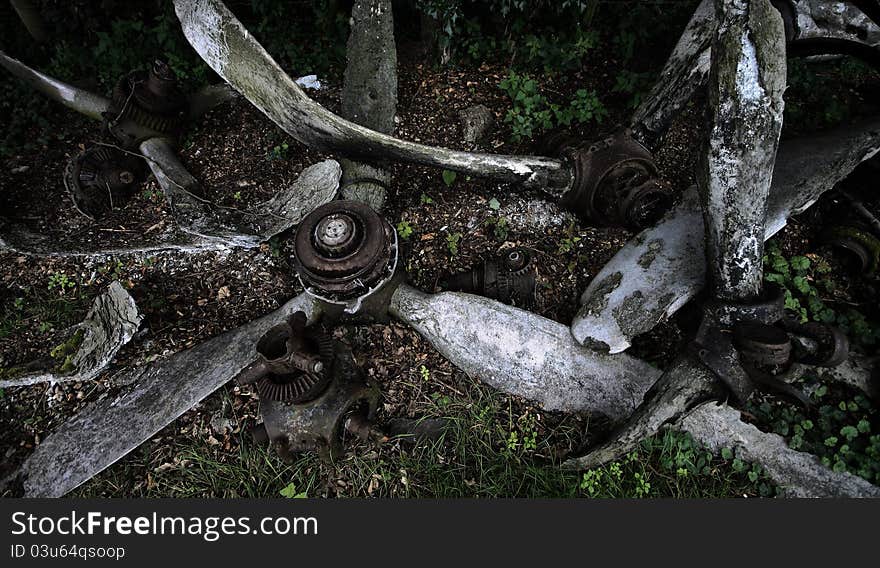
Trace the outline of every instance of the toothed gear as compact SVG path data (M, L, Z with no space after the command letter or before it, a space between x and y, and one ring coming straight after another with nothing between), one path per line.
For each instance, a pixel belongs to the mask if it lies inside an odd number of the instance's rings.
M259 379L256 385L257 391L261 399L280 402L301 403L314 399L324 391L332 377L333 353L333 344L331 338L324 333L310 330L312 340L316 345L322 365L321 372L301 372L284 375L268 374Z
M525 274L530 272L533 268L530 254L526 249L516 248L506 252L504 258L504 263L509 273L515 275Z
M71 159L66 166L63 178L65 187L78 211L93 219L99 217L114 207L122 206L131 196L142 180L143 162L140 158L109 146L92 146Z
M117 136L116 125L129 121L141 128L166 136L176 137L180 132L186 118L187 99L178 87L174 74L164 62L157 60L150 71L133 71L119 80L113 90L111 107L107 115L107 125L110 132Z

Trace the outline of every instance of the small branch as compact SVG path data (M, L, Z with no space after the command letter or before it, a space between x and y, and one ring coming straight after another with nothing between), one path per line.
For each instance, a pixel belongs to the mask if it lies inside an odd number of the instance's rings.
M29 0L10 0L11 5L30 34L38 43L44 43L47 39L44 22L37 7Z

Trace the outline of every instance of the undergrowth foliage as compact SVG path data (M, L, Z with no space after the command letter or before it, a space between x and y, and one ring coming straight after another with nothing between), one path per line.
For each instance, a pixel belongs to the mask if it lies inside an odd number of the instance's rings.
M444 417L450 422L441 439L411 444L402 436L378 446L354 445L337 463L325 463L314 455L305 455L285 466L271 450L256 447L246 434L238 434L231 450L224 450L224 443L205 444L189 440L173 448L145 446L77 491L81 497L124 493L131 496L300 497L343 496L404 497L618 497L641 498L666 496L699 497L772 495L776 491L759 467L741 462L732 455L714 456L698 447L688 435L669 431L644 441L635 452L602 468L582 473L561 470L559 448L577 448L584 432L572 418L551 421L547 415L532 409L518 409L509 398L475 385L460 395L432 392L426 416ZM430 370L423 366L418 369L419 381L430 385Z
M841 287L827 260L818 254L811 253L801 256L784 257L777 243L770 241L765 250L764 262L765 268L765 280L783 287L785 298L785 307L799 316L802 322L811 320L835 325L847 334L852 342L860 346L871 346L876 345L880 336L880 325L871 321L859 310L852 306L840 289Z
M876 484L880 481L880 421L875 406L861 393L850 392L838 386L817 382L815 377L806 377L803 387L811 393L812 408L804 409L779 400L761 400L750 402L748 410L762 426L785 437L791 448L817 455L825 465L837 471L848 471ZM841 282L842 275L835 272L827 259L815 253L785 257L777 242L770 240L765 250L765 280L779 285L784 291L786 308L799 316L802 321L816 321L835 325L846 333L856 350L874 350L880 337L880 326L850 301Z
M822 463L836 471L848 471L876 484L880 484L880 418L874 405L861 394L847 392L837 393L830 390L826 384L822 384L813 390L811 397L814 407L806 410L781 401L763 401L749 404L749 412L774 432L784 437L792 449L803 451L819 456Z
M511 70L508 76L500 82L499 86L510 98L513 105L505 117L505 122L511 125L513 140L518 142L530 138L539 133L559 126L568 126L594 121L599 124L607 116L607 111L594 91L578 89L571 100L565 105L550 102L541 92L537 81L528 75L521 75Z

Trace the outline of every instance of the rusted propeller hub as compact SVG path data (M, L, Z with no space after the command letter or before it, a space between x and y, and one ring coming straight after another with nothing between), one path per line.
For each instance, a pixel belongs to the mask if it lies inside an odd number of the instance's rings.
M175 74L165 61L158 59L153 62L149 71L133 71L120 79L113 90L111 106L105 116L105 125L109 132L125 145L132 145L149 134L176 137L179 133L186 118L187 98L179 88Z
M66 167L63 178L66 189L78 211L93 219L100 217L113 208L125 205L135 190L141 179L144 168L142 160L135 156L107 146L92 146L73 158Z
M295 267L299 278L307 292L330 303L347 304L378 289L392 277L397 264L397 245L396 234L392 227L370 207L360 201L333 201L316 209L303 220L295 234Z
M666 213L672 201L668 189L658 178L658 172L651 153L643 146L633 139L629 131L620 131L605 139L591 143L585 143L563 133L555 133L544 141L544 150L565 159L571 164L574 175L572 186L562 197L561 204L591 223L602 225L623 226L637 231L651 225Z

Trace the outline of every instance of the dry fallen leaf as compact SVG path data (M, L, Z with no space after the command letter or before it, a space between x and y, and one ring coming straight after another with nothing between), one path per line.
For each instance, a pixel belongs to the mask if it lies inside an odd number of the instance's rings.
M230 297L230 291L228 286L222 286L218 291L217 295L217 299L218 301L222 301Z

